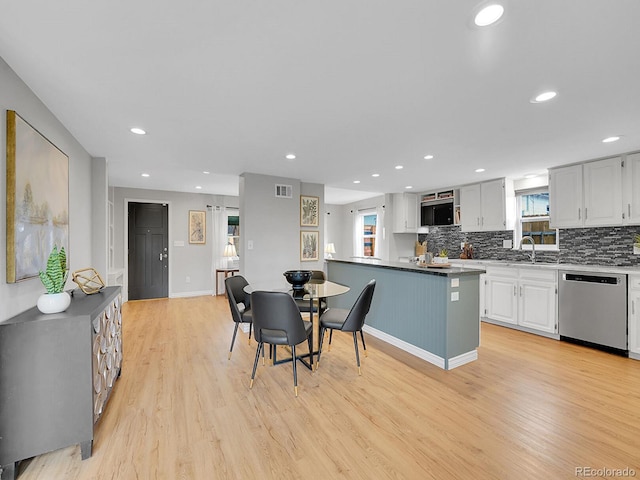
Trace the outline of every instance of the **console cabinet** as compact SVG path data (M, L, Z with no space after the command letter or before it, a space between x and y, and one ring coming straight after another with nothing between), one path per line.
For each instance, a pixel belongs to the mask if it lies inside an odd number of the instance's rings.
M122 319L120 286L111 286L89 296L78 290L74 290L71 303L66 311L58 314L41 314L35 307L0 323L0 476L2 480L15 478L18 461L75 444L80 444L82 460L91 456L94 424L101 416L112 388L121 371L122 361Z

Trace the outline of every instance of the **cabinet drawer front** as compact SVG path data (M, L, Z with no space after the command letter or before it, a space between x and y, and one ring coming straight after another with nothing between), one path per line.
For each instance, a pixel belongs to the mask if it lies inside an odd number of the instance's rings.
M640 289L640 275L632 275L628 276L629 288L634 289Z
M487 275L503 277L512 278L518 278L518 269L513 267L503 266L498 267L494 266L487 266L486 271Z
M557 270L553 270L545 269L537 267L519 267L519 278L539 281L546 282L557 283Z

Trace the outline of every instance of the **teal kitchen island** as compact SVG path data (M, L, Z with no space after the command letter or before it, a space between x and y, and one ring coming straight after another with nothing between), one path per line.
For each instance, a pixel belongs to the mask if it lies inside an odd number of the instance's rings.
M367 333L440 367L449 370L477 359L478 355L480 321L479 314L479 277L484 271L467 268L448 267L444 268L420 267L415 264L374 260L350 260L328 259L327 264L328 279L348 286L352 289L347 294L330 298L330 306L350 309L367 281L376 278L376 287L370 311L367 316L364 329Z

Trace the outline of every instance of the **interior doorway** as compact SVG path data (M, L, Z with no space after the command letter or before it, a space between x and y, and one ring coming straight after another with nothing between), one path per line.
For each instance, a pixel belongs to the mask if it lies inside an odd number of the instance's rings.
M129 202L127 210L128 216L128 237L127 241L128 251L127 265L128 275L128 300L159 298L168 298L169 263L168 258L168 205L164 203L153 203Z

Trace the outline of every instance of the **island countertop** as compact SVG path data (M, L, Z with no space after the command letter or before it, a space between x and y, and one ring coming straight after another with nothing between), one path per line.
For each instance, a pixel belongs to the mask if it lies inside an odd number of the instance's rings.
M407 262L395 262L372 259L327 259L327 262L346 263L351 264L375 266L383 268L397 270L421 273L431 275L450 277L457 277L467 275L479 275L484 273L484 267L478 265L475 269L473 266L467 267L454 266L446 267L421 267L416 264Z

